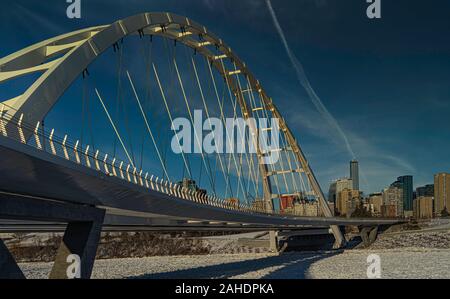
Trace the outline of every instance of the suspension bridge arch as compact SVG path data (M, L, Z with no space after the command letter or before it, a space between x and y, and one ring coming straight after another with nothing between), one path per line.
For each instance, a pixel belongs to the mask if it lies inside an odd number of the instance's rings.
M272 200L280 194L273 194L270 176L283 175L293 172L300 172L305 175L325 217L331 217L332 215L319 184L308 162L292 132L271 98L267 94L262 85L255 77L244 62L239 58L225 42L203 26L188 18L169 13L142 13L107 25L92 27L61 35L36 44L0 59L0 84L25 75L37 73L41 74L24 93L15 97L4 101L2 107L2 112L8 113L15 119L23 119L32 124L41 122L64 93L83 72L106 50L116 46L121 40L131 35L146 36L144 35L159 36L171 39L192 49L197 53L203 55L228 84L238 103L244 117L249 118L260 110L270 111L274 117L278 118L281 131L286 136L287 146L292 153L300 167L281 171L270 171L267 166L261 162L263 153L258 152L259 164L264 192L264 201L268 211L273 211ZM244 76L248 81L250 90L258 93L262 101L262 107L255 107L249 104L244 95L245 91L238 82L236 76ZM337 226L332 226L333 232L338 243L344 243L342 235ZM225 69L222 60L232 60L234 69ZM31 137L32 132L26 131L22 137L26 140ZM6 122L7 131L15 131L7 129L15 124Z

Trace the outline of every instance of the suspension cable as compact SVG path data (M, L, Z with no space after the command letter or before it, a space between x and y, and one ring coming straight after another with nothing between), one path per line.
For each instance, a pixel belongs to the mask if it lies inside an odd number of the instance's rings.
M216 82L214 78L214 75L212 71L211 65L208 60L209 73L213 84L213 85L219 108L220 108L221 120L226 129L227 130L227 129L224 112L223 109L223 102L221 105L220 99L217 88ZM231 160L231 158L233 158L235 167L236 167L236 171L238 171L238 168L236 159L234 154L234 150L230 155L229 161L227 169L228 175L229 176ZM226 133L228 139L227 139L230 144L233 144L228 133L228 132ZM240 176L238 176L238 186L237 191L239 195L239 182ZM233 192L231 188L230 190L232 192ZM242 192L245 194L245 191Z
M146 115L141 104L141 102L137 93L133 82L129 72L127 71L126 71L128 78L134 94L146 126L146 127L151 138L155 148L157 152L158 157L163 168L164 173L167 179L169 179L169 176L166 168L163 161L158 147L155 140L153 133L151 129Z
M135 166L127 150L119 133L108 111L100 95L99 91L95 87L95 91L100 102L114 130L124 150L126 155L129 160L130 163L134 168Z
M238 75L236 79L238 85L238 89L243 101L244 101L245 103L246 99L243 93L241 83ZM250 166L248 155L247 153L245 156L249 171L252 176L253 170ZM234 64L233 62L235 71L237 70L235 62ZM245 131L244 134L246 136L248 136ZM248 138L245 137L247 142L248 142ZM238 100L236 98L236 104ZM241 111L241 114L243 114L243 111ZM251 182L249 179L249 183ZM237 92L236 95L237 97Z
M154 63L152 63L153 67L153 68L161 94L162 97L165 104L166 109L171 122L173 125L173 118L168 105L164 90L160 81L158 73L156 67ZM181 151L182 157L188 173L189 177L191 177L192 179L191 171L186 159L185 155L183 151ZM175 134L177 141L178 144L180 144L180 140L179 139L178 134Z
M186 95L184 86L181 77L175 57L173 61L180 85L184 99L188 112L191 122L194 123L193 115L192 114L187 97ZM207 174L210 180L210 183L214 193L215 193L215 189L214 184L211 179L211 174L205 159L205 156L203 150L201 149L202 147L201 141L200 141L198 136L198 132L194 129L194 132L195 138L199 147L200 147L201 153L202 160L204 165L207 172Z
M230 85L229 83L229 79L227 74L223 60L221 60L221 64L223 73L225 78L226 85L228 90L229 98L233 107L233 118L236 119L237 117L237 110L238 100L234 101L233 102L233 98ZM234 157L234 159L236 170L238 177L238 188L240 184L246 200L247 202L247 195L245 192L245 187L243 183L242 182L241 177L242 173L239 170L239 168L236 163L236 159ZM238 127L238 131L241 136L244 136L241 131L239 125Z
M193 67L197 83L201 96L206 115L208 119L210 127L212 128L212 124L211 122L210 115L203 91L203 90L198 74L195 62L193 57L191 58ZM216 148L216 152L222 171L226 183L226 187L227 189L230 182L229 181L229 175L228 177L226 176L224 167L223 163L218 147L217 142L215 142ZM215 135L214 130L212 130L212 135L214 139L215 140L216 140L216 136Z

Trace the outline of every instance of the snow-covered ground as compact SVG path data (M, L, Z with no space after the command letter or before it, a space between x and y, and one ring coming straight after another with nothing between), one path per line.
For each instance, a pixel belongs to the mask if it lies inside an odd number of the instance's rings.
M222 254L217 250L218 254L182 256L159 256L140 258L97 260L95 264L92 278L133 278L156 279L160 278L181 279L203 278L286 279L317 278L367 278L368 263L367 259L369 255L375 254L380 257L381 278L445 278L450 279L450 231L446 230L448 223L434 223L431 230L424 230L417 232L406 232L381 235L377 241L368 249L325 252L307 252L285 253L280 256L268 253L245 253L238 251L234 254ZM52 263L21 263L21 267L28 278L46 278L51 269ZM208 239L218 241L218 248L226 248L234 246L235 237L227 239L213 237Z
M262 278L273 279L332 278L367 278L367 257L371 254L379 254L381 261L381 278L450 278L450 249L435 249L403 248L401 249L379 250L351 250L339 253L333 252L303 253L287 253L280 256L263 254L244 254L222 255L159 257L101 260L96 261L93 273L93 278L141 278L150 279L167 278L172 279L185 278L234 278L255 279ZM45 278L50 271L51 263L20 264L27 278Z

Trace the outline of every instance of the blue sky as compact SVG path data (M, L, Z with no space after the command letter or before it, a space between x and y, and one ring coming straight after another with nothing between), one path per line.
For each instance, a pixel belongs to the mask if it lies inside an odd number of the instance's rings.
M401 175L414 175L416 186L432 182L434 173L450 170L450 36L448 30L450 26L450 2L443 0L426 1L382 0L382 20L369 20L365 14L367 4L362 0L343 1L339 0L285 0L272 2L291 48L303 65L311 85L347 136L360 165L362 174L361 184L366 193L379 191ZM273 98L295 133L325 192L331 180L348 175L348 163L351 158L341 137L315 108L304 89L297 81L295 72L281 42L264 1L256 0L231 1L227 0L102 1L96 0L82 1L82 20L68 20L65 15L66 4L64 0L34 1L30 0L3 1L0 16L1 39L0 50L1 57L41 40L76 29L107 23L144 11L167 11L187 16L204 25L224 39L247 64Z

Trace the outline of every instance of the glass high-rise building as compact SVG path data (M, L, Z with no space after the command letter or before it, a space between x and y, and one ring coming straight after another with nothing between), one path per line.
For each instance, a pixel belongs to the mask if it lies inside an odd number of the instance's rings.
M413 209L413 201L414 197L413 188L413 177L411 176L400 176L402 177L398 177L397 181L392 184L392 186L400 188L403 190L403 206L405 211L412 211Z
M359 187L359 165L358 161L354 160L353 159L350 163L350 179L352 180L353 184L353 190L360 190Z

